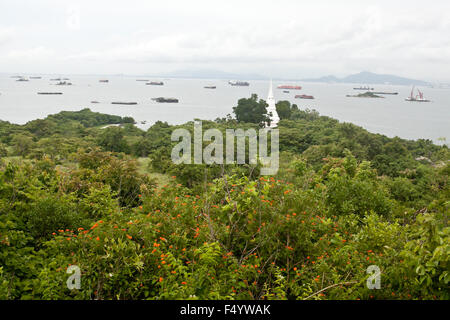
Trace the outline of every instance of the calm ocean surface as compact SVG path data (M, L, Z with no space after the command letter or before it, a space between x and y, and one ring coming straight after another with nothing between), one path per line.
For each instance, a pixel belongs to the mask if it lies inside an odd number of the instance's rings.
M60 76L42 76L42 79L31 79L27 82L19 82L10 75L0 75L0 119L20 124L65 110L72 111L85 108L104 113L133 117L141 128L145 129L158 120L165 121L171 124L180 124L197 118L210 120L230 114L239 99L255 93L261 98L267 99L269 81L250 81L250 87L229 86L228 80L172 79L162 79L121 76L62 76L70 79L72 86L57 86L50 79ZM438 138L445 138L450 143L450 89L421 88L425 96L431 103L408 102L404 100L409 95L411 88L405 86L371 85L377 91L396 91L398 95L387 95L385 99L347 98L347 94L356 94L364 91L353 90L354 84L327 84L298 82L294 83L273 81L275 100L287 100L298 105L302 109L308 108L317 110L320 114L332 117L344 122L349 122L362 126L371 132L384 134L390 137L397 136L408 139L427 138L439 144ZM303 90L291 90L288 94L275 87L280 84L294 84L303 86ZM156 97L171 97L178 98L180 102L176 104L156 103L150 99ZM150 86L136 79L160 80L164 82L164 86ZM314 100L294 99L295 94L314 95ZM111 101L137 102L137 105L112 105ZM37 92L63 92L63 95L38 95ZM207 85L216 85L217 89L203 89ZM108 79L110 83L100 83L99 79ZM93 105L91 101L100 101ZM147 121L144 126L140 121Z

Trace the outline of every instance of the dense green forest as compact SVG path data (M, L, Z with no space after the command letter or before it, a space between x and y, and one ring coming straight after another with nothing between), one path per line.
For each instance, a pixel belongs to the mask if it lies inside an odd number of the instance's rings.
M77 112L64 112L21 125L0 121L0 299L450 299L449 275L450 150L426 140L413 141L373 134L360 127L336 120L282 101L276 106L280 117L280 168L276 176L259 176L260 165L175 165L171 160L171 132L178 127L193 131L193 122L175 126L159 121L145 131L134 126L134 119L95 113L87 109ZM203 122L203 129L259 128L266 117L264 104L252 96L253 102L242 98L237 106L257 104L262 113L253 118L235 107L235 116ZM67 289L67 267L77 265L81 271L81 289ZM370 264L381 269L381 289L369 289L366 284Z

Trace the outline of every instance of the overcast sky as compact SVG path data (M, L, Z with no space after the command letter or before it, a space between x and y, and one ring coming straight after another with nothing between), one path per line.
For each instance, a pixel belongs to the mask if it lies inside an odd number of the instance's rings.
M148 0L91 0L87 1L41 0L0 0L0 72L103 74L152 74L189 69L211 69L237 73L254 73L272 77L301 78L332 74L343 76L365 70L380 73L388 73L431 81L450 81L450 0L418 1L414 0L366 1L339 0L323 1L280 0L274 1L256 0L207 0L162 1Z

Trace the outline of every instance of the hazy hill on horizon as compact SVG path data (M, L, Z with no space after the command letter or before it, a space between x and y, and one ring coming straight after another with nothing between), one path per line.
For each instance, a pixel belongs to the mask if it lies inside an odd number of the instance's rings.
M249 73L250 74L226 72L220 70L208 69L184 69L165 73L146 74L89 74L89 76L110 76L143 77L173 78L188 79L209 79L232 80L268 80L272 79L275 81L297 81L331 83L351 83L363 85L374 84L408 85L429 86L434 85L430 82L387 74L378 74L366 71L340 78L330 75L317 78L299 78L285 77L272 77L259 74ZM20 75L25 77L33 75L64 76L68 76L73 74L65 74L61 73L57 74L31 73L0 73L0 75L7 76L18 76ZM447 84L440 84L445 86Z
M381 84L404 85L416 85L427 86L431 84L426 81L414 79L407 78L394 75L384 74L378 74L366 71L364 71L359 73L350 75L342 78L339 78L333 75L326 76L318 78L301 79L302 81L315 82L340 83L347 83L370 84Z
M367 84L381 84L404 85L413 85L426 86L430 85L430 82L393 75L387 74L378 74L366 71L362 71L362 72L341 78L331 75L318 78L295 79L287 78L273 77L273 80L320 82L331 83L344 83ZM161 77L171 78L224 79L249 80L269 80L270 77L258 74L243 74L220 71L221 70L204 69L200 70L190 69L186 69L160 74L158 75Z
M159 74L160 77L171 78L175 78L208 79L227 79L232 80L230 79L243 80L265 80L269 78L258 74L239 74L217 70L209 69L184 69L182 70L178 70L171 72Z

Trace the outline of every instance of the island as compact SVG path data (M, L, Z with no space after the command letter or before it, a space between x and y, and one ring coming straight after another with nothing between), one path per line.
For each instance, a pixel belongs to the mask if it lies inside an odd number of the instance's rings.
M350 97L365 98L385 98L385 97L377 95L372 92L368 92L362 93L355 95L346 95L346 97Z

